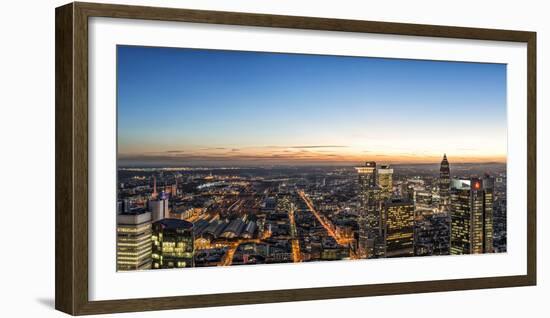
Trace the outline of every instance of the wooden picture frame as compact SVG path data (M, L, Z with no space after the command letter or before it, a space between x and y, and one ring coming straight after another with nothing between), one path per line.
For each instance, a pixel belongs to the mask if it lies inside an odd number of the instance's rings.
M56 9L56 87L56 203L55 238L56 250L55 309L74 315L156 310L279 302L431 292L536 285L536 33L532 32L379 22L228 12L207 11L75 2ZM356 32L433 37L521 42L527 43L527 128L527 230L527 275L382 284L233 293L136 299L122 299L102 301L89 301L88 294L88 98L88 22L89 17L103 17L204 23L279 28Z

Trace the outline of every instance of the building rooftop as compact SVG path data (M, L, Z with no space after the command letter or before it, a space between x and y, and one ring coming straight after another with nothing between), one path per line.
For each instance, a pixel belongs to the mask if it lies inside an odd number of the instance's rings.
M472 181L473 180L467 179L451 179L450 189L451 188L459 190L467 190L471 189Z
M138 215L149 212L146 209L142 208L133 208L128 211L123 211L118 214L120 215Z
M160 224L166 229L170 229L185 228L183 229L193 228L193 224L184 220L174 219L166 218L168 219L157 220L159 221L154 222L154 224Z

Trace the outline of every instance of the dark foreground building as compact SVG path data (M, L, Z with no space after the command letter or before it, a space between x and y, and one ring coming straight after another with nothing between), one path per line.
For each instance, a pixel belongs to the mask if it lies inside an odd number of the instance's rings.
M152 269L169 268L181 268L194 266L194 245L193 224L189 222L177 219L163 219L153 223L152 228L153 232L152 237Z
M415 256L449 255L450 251L450 217L443 213L438 214L424 215L418 217L415 221Z

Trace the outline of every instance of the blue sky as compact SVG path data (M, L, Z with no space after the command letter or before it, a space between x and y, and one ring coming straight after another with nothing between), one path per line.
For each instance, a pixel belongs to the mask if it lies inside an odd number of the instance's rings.
M117 58L118 90L118 137L119 157L130 162L166 162L186 164L262 161L269 163L353 162L374 159L390 162L420 162L438 160L444 152L460 161L506 160L506 65L500 64L468 63L256 52L119 46Z

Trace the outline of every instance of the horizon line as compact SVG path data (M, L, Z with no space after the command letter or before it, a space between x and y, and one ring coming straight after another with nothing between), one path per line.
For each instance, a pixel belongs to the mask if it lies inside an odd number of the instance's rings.
M149 163L142 163L130 164L132 163L117 164L117 169L132 168L230 168L242 168L265 167L316 167L323 166L327 167L331 166L346 167L360 167L362 164L342 163L331 162L323 163L304 163L297 164L289 163L281 163L247 164L243 163L237 164L171 164ZM374 161L378 164L383 165L405 166L403 165L439 165L441 162L398 162ZM450 163L450 166L455 165L483 165L494 164L507 165L506 161L493 161L471 162L465 161ZM369 160L361 162L363 163L369 161Z

